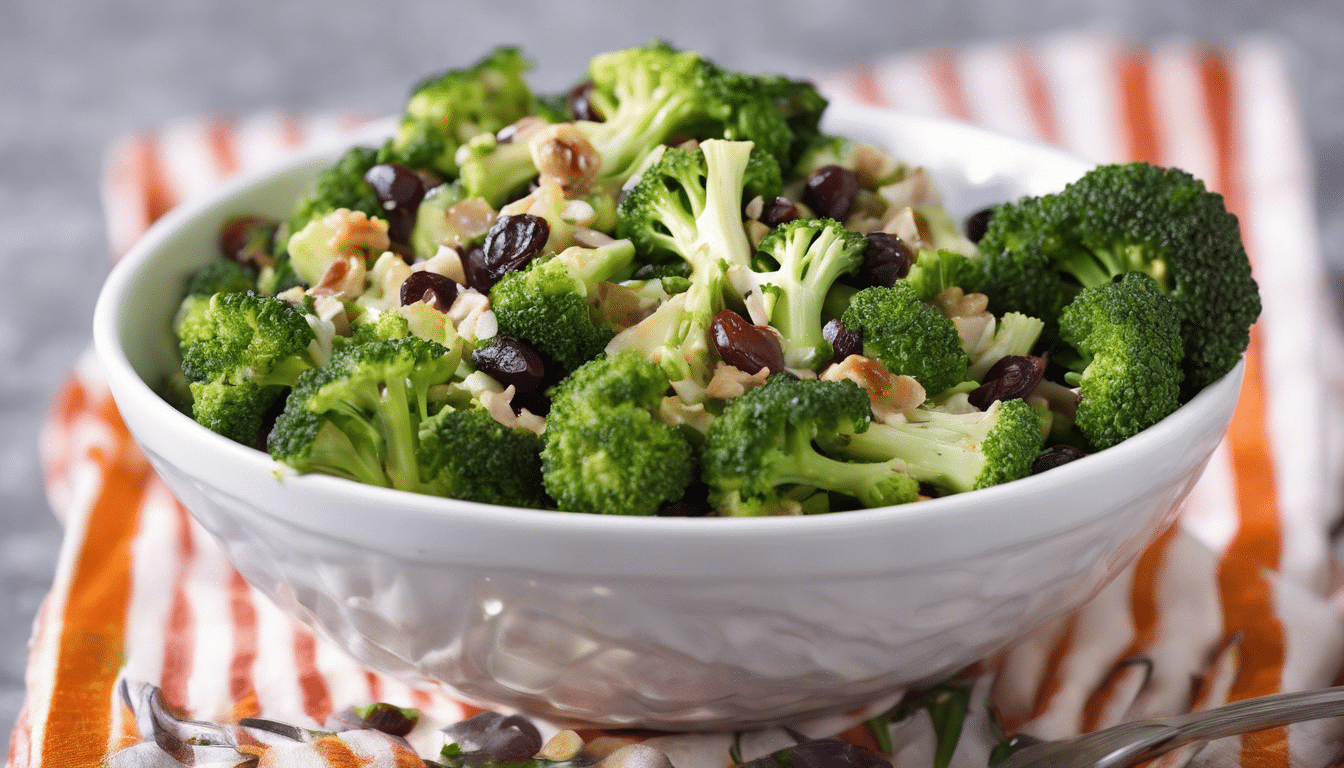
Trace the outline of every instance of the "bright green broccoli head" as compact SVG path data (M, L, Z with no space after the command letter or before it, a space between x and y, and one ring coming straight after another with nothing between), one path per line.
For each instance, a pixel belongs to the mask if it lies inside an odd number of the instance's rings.
M956 326L951 320L920 300L913 287L901 280L890 288L873 287L862 290L854 296L842 317L844 328L862 332L864 354L879 361L893 374L913 376L929 394L933 395L966 380L970 360L963 348Z
M641 257L656 263L679 262L691 263L690 249L696 238L695 220L704 209L706 200L706 168L703 154L694 150L667 149L654 165L644 171L635 185L624 196L618 206L617 237L631 240Z
M534 99L522 76L532 65L516 48L500 47L470 67L452 70L424 80L413 89L399 131L381 152L381 162L397 162L412 168L431 169L450 178L458 174L456 152L461 145L477 134L494 133L532 112Z
M871 418L868 394L854 383L795 379L787 374L775 374L766 383L729 402L722 415L711 423L702 450L702 478L710 488L710 502L723 512L736 515L770 514L784 512L783 495L798 485L849 495L869 507L916 501L919 483L887 463L859 464L835 460L817 451L815 443L832 443L868 428Z
M1157 423L1179 407L1183 345L1176 297L1163 294L1156 280L1142 273L1128 273L1121 280L1085 290L1059 316L1062 339L1082 355L1074 375L1068 378L1082 389L1075 425L1097 449L1109 447Z
M180 349L183 357L183 370L189 381L231 384L292 385L301 372L324 362L325 355L301 310L280 299L249 293L221 293L211 297L207 306L194 313L181 327Z
M634 257L634 247L623 239L597 249L572 248L545 261L534 261L524 270L507 273L490 291L492 306L501 332L527 342L534 348L559 364L564 371L571 371L600 354L614 335L613 330L601 323L595 315L593 298L597 296L597 283L610 280L627 271Z
M525 507L545 507L540 464L541 438L526 429L504 427L483 410L455 410L446 408L420 424L418 457L423 479L431 492L450 497L483 503Z
M216 433L245 445L257 447L267 412L282 398L286 391L285 387L277 385L261 386L253 384L234 385L208 381L190 383L192 418L198 423Z
M369 169L379 162L377 150L365 147L354 147L349 150L331 167L322 172L312 194L301 201L290 216L280 242L286 242L288 237L300 231L310 222L338 209L345 209L362 212L371 218L384 216L385 212L374 189L364 178Z
M655 415L670 383L661 369L632 351L595 359L581 367L550 391L552 402L544 435L543 474L546 490L562 510L609 514L654 515L663 504L680 499L694 472L695 462L690 444L680 432L659 422Z
M864 236L846 229L841 223L830 219L798 219L778 226L762 240L752 261L752 272L745 276L762 296L769 324L779 331L786 364L791 367L817 369L830 360L833 354L831 344L822 336L823 308L828 291L841 276L856 274L862 265L868 242Z
M1249 329L1261 311L1258 293L1242 243L1236 217L1225 209L1223 198L1183 171L1139 163L1099 166L1055 195L1021 201L997 209L980 244L984 292L990 296L993 311L1017 310L1050 321L1078 289L1098 287L1125 272L1147 273L1176 300L1185 350L1183 394L1188 397L1231 370L1249 343Z
M368 310L358 320L352 323L349 344L362 344L370 342L403 338L411 335L408 319L396 310L378 311Z
M267 441L272 456L302 472L320 472L357 479L363 482L417 492L424 490L417 462L418 425L427 417L429 388L450 382L458 364L458 355L435 342L413 337L346 346L324 366L301 375Z
M652 412L657 410L669 386L668 377L660 367L632 351L597 358L580 367L551 390L551 417L548 422L571 415L581 417L585 414L627 405Z
M225 259L216 259L193 273L188 281L187 296L209 296L220 293L255 291L258 272L254 266Z
M545 488L561 510L604 514L652 515L663 505L681 498L693 475L695 464L691 446L678 431L659 422L648 410L628 405L604 409L589 408L581 415L571 414L562 419L548 418L542 455Z

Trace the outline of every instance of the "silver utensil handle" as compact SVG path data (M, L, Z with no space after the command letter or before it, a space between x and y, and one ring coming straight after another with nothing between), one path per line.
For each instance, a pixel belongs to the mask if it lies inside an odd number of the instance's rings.
M1344 686L1323 689L1271 695L1237 702L1210 710L1161 719L1157 721L1177 729L1177 733L1167 745L1172 746L1227 737L1285 725L1297 722L1344 715Z

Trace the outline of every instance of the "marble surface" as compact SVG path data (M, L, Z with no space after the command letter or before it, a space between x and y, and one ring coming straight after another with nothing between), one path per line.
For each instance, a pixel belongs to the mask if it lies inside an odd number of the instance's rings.
M183 116L275 109L358 109L374 115L397 110L409 83L423 74L472 60L495 44L520 43L540 64L532 83L543 89L558 89L573 80L593 53L662 37L704 52L729 67L801 75L906 48L962 44L994 36L1020 37L1078 28L1105 30L1138 39L1178 35L1209 43L1254 33L1279 42L1287 55L1303 105L1317 174L1318 209L1325 254L1336 270L1344 266L1344 4L1324 0L1136 0L1123 4L1101 0L832 0L828 3L782 0L729 3L707 0L652 4L611 0L465 0L306 1L281 3L258 0L92 3L75 0L18 0L0 3L0 296L0 632L0 729L7 730L21 703L27 637L58 556L60 532L42 493L37 447L39 429L57 387L88 342L93 300L110 263L97 191L105 144L119 133Z

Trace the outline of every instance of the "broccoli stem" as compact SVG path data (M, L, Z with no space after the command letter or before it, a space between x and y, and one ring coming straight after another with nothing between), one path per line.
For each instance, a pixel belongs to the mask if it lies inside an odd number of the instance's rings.
M401 381L389 381L379 401L377 411L387 437L386 454L386 470L394 488L411 491L420 491L421 485L415 447L418 431L418 420L412 412L406 384Z
M850 436L844 450L845 454L865 461L885 461L897 456L908 474L921 481L932 483L956 492L974 490L976 479L984 464L984 455L958 444L969 436L964 431L946 428L934 423L872 424L865 432Z
M804 430L797 430L790 435L788 449L789 461L780 465L775 484L794 483L842 493L856 498L868 508L893 503L890 486L894 476L901 474L897 463L883 459L873 463L851 463L830 458L820 453L813 447L810 435Z

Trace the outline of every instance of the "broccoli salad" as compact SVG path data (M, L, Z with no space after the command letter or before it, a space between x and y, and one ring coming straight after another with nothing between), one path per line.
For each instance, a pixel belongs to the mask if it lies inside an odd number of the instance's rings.
M522 78L530 64L516 49L500 48L473 66L426 79L413 90L396 134L379 148L350 148L282 222L245 214L227 222L219 237L222 256L192 275L174 323L183 365L164 392L204 427L262 451L296 471L331 474L368 484L492 504L618 515L735 516L818 513L907 503L1009 482L1117 444L1161 420L1237 363L1261 306L1235 219L1218 195L1184 172L1139 163L1098 167L1057 194L1006 202L960 224L949 217L928 174L875 146L823 133L818 126L826 102L808 82L727 71L700 56L659 43L595 56L582 83L558 97L534 94Z

